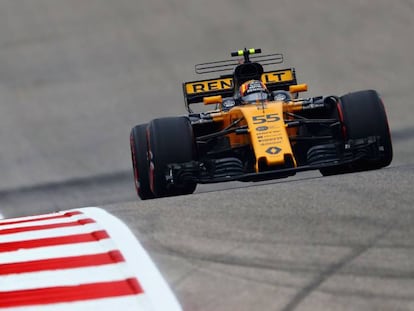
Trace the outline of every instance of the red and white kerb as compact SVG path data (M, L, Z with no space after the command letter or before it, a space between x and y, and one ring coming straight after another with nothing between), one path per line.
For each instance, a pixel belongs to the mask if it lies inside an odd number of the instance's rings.
M0 310L45 310L101 310L182 310L174 296L146 252L130 231L120 220L98 208L86 208L82 209L39 216L0 220Z

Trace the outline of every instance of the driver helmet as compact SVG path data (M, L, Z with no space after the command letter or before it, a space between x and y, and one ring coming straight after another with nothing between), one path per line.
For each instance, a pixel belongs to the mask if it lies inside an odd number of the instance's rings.
M251 80L242 84L239 89L240 97L242 103L254 103L258 101L261 101L268 100L270 94L264 83L258 80Z

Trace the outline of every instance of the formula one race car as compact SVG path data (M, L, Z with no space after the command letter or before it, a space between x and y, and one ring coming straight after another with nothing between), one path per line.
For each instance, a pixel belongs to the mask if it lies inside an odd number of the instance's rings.
M131 130L130 141L136 190L140 199L147 199L194 193L197 183L213 183L229 181L260 181L287 177L306 170L319 170L323 176L376 169L388 166L392 160L392 145L386 113L382 102L377 92L373 90L358 91L341 96L321 96L309 98L298 98L298 93L307 90L307 84L298 84L294 68L264 71L263 66L283 63L283 54L252 55L261 53L261 49L244 49L230 54L234 57L244 58L199 64L195 66L197 73L233 71L218 78L183 83L184 99L189 115L155 119L146 124L137 125ZM195 113L192 108L201 103L214 106L212 110Z

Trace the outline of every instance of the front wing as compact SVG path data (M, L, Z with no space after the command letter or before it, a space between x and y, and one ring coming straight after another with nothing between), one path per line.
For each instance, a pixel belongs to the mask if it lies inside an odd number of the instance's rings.
M332 150L332 148L341 149L336 156L328 155L324 158L324 148L319 149L319 155L317 159L307 164L289 168L281 168L259 172L252 172L244 173L241 165L241 161L236 158L229 158L213 160L209 163L194 161L186 163L176 164L169 164L166 173L167 182L172 184L177 183L195 182L203 184L233 181L241 181L245 182L252 181L260 181L283 178L292 176L299 172L351 165L362 159L374 159L379 157L379 138L374 136L361 139L349 141L342 147L339 143L326 145L325 150Z

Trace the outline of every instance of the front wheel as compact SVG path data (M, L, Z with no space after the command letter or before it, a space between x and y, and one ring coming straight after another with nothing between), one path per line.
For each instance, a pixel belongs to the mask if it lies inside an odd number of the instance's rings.
M155 198L150 188L149 177L149 171L148 150L147 137L146 133L147 125L145 124L135 126L131 131L130 138L130 143L132 162L134 177L135 188L138 195L142 200L150 199Z
M155 196L159 197L179 195L190 194L194 192L196 188L196 182L189 181L180 184L168 182L166 178L168 168L168 164L179 163L185 163L194 160L195 156L195 145L192 127L187 117L169 117L165 118L155 119L150 122L148 127L149 135L150 171L150 183L151 189Z
M342 124L342 131L345 141L375 136L378 140L378 155L374 158L363 158L355 161L349 164L330 167L319 170L323 176L338 174L377 169L388 166L392 162L393 152L390 132L385 109L383 103L378 94L375 90L366 90L347 94L341 97L337 105L339 118Z

